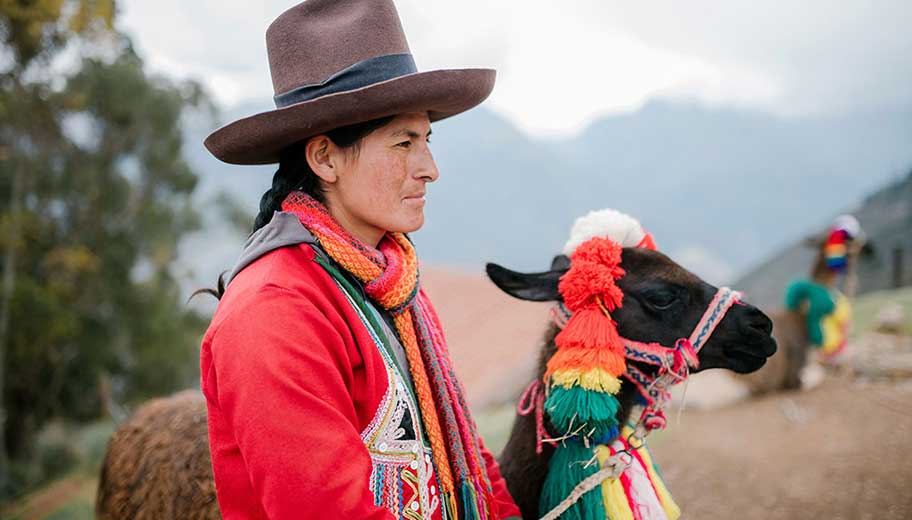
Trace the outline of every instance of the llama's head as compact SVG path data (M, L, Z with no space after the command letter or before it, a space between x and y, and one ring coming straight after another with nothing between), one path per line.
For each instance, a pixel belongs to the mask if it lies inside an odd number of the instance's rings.
M487 274L498 287L510 295L524 300L563 302L559 284L561 278L570 268L574 250L593 237L608 238L622 247L620 266L625 273L615 281L623 293L622 306L611 311L611 316L617 324L617 332L624 338L640 342L674 346L679 339L690 337L719 290L699 278L656 250L651 238L634 219L612 210L591 213L577 221L562 254L554 257L550 270L536 273L519 273L495 264L487 264ZM744 302L737 302L728 312L698 353L699 369L726 368L742 374L758 370L776 350L776 344L771 335L772 322L762 311Z

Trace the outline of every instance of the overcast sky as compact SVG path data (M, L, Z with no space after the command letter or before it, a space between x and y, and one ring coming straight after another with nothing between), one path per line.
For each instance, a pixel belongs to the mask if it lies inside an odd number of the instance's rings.
M499 70L497 84L487 105L533 135L570 135L601 115L634 110L649 98L693 99L704 103L744 107L790 117L912 105L912 0L763 0L674 1L552 0L399 0L397 4L418 69L489 67ZM122 0L119 22L153 70L177 77L199 79L225 108L249 99L270 100L272 95L264 41L265 26L295 1L203 0Z

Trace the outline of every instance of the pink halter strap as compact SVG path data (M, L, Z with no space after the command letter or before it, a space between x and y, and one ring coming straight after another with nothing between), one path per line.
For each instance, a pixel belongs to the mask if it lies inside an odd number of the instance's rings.
M543 442L551 442L545 440L549 435L544 427L543 412L545 394L541 380L536 378L527 387L520 398L517 408L517 413L522 416L526 416L531 413L535 413L536 429L536 453L541 455Z

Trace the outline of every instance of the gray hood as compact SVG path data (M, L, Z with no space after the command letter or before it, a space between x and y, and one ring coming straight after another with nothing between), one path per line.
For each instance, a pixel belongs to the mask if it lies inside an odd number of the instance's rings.
M302 243L313 244L317 243L316 238L301 223L298 217L294 213L276 211L269 223L256 231L249 237L241 254L225 281L226 286L240 271L260 257L273 250L290 245L294 245ZM382 318L380 323L384 333L388 339L397 363L400 369L400 374L409 387L413 385L411 376L409 372L406 353L394 330L395 326L388 312L382 312L378 310L377 315ZM367 297L360 282L351 277L352 284L360 291L362 297L375 309L378 308ZM323 252L319 248L317 253L327 258Z
M226 285L242 270L258 258L273 250L290 245L305 243L311 244L316 243L316 239L301 223L298 217L294 213L275 211L270 222L250 235L241 254L225 281Z

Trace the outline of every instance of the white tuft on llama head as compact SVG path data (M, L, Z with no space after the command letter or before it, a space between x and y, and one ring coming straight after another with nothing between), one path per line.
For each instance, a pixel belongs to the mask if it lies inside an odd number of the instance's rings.
M644 245L647 234L637 220L627 214L611 209L603 209L590 212L586 215L577 219L572 228L570 237L564 246L562 252L566 255L571 255L579 245L592 238L597 237L608 238L617 243L622 247L635 247Z
M857 240L864 243L864 233L857 218L849 214L843 214L835 218L832 227L835 230L845 230L850 239Z

